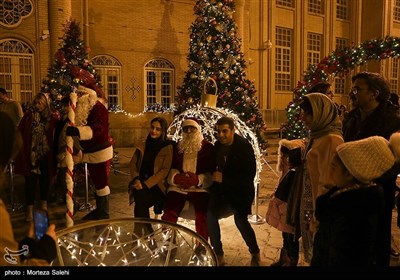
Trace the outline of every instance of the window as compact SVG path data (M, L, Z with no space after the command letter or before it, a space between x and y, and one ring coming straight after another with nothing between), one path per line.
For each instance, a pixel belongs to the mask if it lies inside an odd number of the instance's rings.
M344 49L344 48L349 46L349 39L337 37L336 40L336 49Z
M345 79L340 77L336 77L334 87L335 87L334 92L336 94L344 94L346 93L345 89L346 89L345 85L346 85L345 81L346 81Z
M321 40L322 34L312 33L309 32L307 35L307 65L311 65L319 63L321 59Z
M292 90L291 70L292 54L291 50L292 46L292 30L286 28L276 27L276 39L275 58L276 62L275 67L275 91L285 91L287 92Z
M346 94L346 79L343 77L335 77L335 88L334 90L335 94ZM349 46L349 39L337 37L336 40L336 49L344 49L344 48Z
M324 0L308 0L308 11L309 13L320 14L324 14L323 11L323 5L322 1Z
M391 58L389 59L390 63L390 78L389 82L390 84L390 88L391 92L396 93L400 92L399 91L398 85L399 69L399 59L397 58Z
M294 8L294 1L292 0L276 0L276 4L279 6Z
M172 98L174 95L174 69L173 65L169 62L163 59L155 59L148 62L145 66L145 76L146 99L145 106L150 106L158 104L165 108L170 108L173 102Z
M24 104L30 103L32 101L34 84L33 83L34 80L33 75L33 52L31 48L21 41L15 40L4 40L0 42L0 86L5 88L8 93L11 93L11 98Z
M112 109L121 107L121 87L120 83L121 79L121 66L119 62L114 58L110 56L104 55L93 57L92 62L96 70L100 77L101 84L103 85L103 90L106 96L109 108Z
M393 13L394 21L400 22L400 0L395 0L394 2Z
M31 0L4 0L0 2L0 24L7 27L13 27L17 26L21 23L23 19L31 15L33 10L32 6L33 6Z
M349 1L347 0L336 0L336 17L337 19L348 20L349 10Z

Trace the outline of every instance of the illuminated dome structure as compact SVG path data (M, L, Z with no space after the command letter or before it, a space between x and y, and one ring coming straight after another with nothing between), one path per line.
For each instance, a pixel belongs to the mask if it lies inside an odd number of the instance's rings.
M188 109L177 115L171 123L168 129L168 134L174 141L178 141L181 137L181 125L183 120L190 117L194 117L202 122L202 132L205 138L213 144L216 140L214 128L218 119L224 116L232 118L235 124L236 132L237 133L247 139L252 145L255 155L257 167L256 175L254 179L254 183L256 188L260 180L260 174L262 170L262 162L261 160L262 156L258 141L256 136L244 122L233 112L220 108L216 108L197 106L192 108Z
M249 215L249 221L254 224L260 224L265 222L265 219L258 214L258 190L262 168L262 156L259 144L256 136L250 128L234 113L226 109L214 107L203 107L197 104L197 106L184 111L175 117L168 129L168 136L175 141L178 141L181 137L181 125L183 120L190 117L194 117L202 122L202 132L205 138L213 144L216 140L214 128L218 119L224 116L232 118L236 128L235 132L248 140L252 146L255 154L257 171L256 169L256 175L254 179L255 193L255 215ZM193 214L184 214L189 217Z
M54 266L217 266L217 261L216 256L211 247L203 238L190 229L186 227L160 220L139 218L120 218L122 219L103 220L88 222L70 227L57 232L58 241L57 258L52 264ZM133 232L135 225L150 223L155 231L140 237Z

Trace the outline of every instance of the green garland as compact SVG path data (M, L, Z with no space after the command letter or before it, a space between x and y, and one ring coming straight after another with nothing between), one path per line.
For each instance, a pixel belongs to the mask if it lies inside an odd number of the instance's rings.
M300 109L298 105L298 100L303 96L307 94L309 89L318 83L326 81L331 78L336 76L343 77L349 72L358 66L364 65L368 60L378 60L400 56L400 37L387 36L384 38L374 39L366 41L356 46L345 47L336 49L328 56L322 59L318 64L310 65L304 75L303 80L298 82L297 86L293 89L294 95L294 100L287 107L287 112L288 122L282 126L283 137L290 139L295 139L307 137L307 131L300 118Z

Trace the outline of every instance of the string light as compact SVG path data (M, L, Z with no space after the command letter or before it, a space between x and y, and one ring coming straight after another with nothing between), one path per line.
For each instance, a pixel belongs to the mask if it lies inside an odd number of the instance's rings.
M215 143L216 139L215 134L215 125L218 119L224 116L232 118L235 124L236 132L248 140L252 146L255 155L257 168L256 175L253 181L256 187L260 181L260 174L262 170L262 156L259 144L258 143L257 137L251 129L232 111L228 109L204 107L197 105L184 111L178 115L175 116L168 129L168 134L171 139L177 142L181 137L181 128L183 120L190 117L194 117L202 122L202 132L205 138L212 143Z
M326 81L336 76L343 77L356 67L366 64L370 60L379 60L389 58L396 58L400 56L400 37L387 36L383 38L368 40L356 46L342 47L335 50L317 64L313 65L309 65L307 70L303 76L303 80L299 81L297 85L294 89L294 100L286 107L288 120L281 128L285 138L292 139L297 139L307 137L307 130L300 118L300 112L298 104L298 100L304 95L308 93L308 90L318 83Z
M52 265L71 266L152 266L175 265L184 266L211 266L216 265L215 257L210 246L206 241L199 239L197 234L193 231L187 228L177 224L171 224L160 220L148 219L125 218L121 219L97 221L78 225L62 230L58 233L58 258ZM153 233L138 237L132 230L137 222L139 225L147 224L151 224L154 229Z

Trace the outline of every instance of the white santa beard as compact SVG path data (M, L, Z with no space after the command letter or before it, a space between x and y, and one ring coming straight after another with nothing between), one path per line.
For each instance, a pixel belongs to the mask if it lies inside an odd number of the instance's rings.
M196 132L188 134L189 133L182 132L182 140L178 143L179 151L186 154L191 153L196 153L200 151L202 144L203 138L204 140L202 133L201 135L201 131L197 130Z
M93 107L97 101L97 96L93 96L90 94L85 94L77 100L77 102L75 114L75 125L78 126L83 126L87 124L87 120L90 112Z

